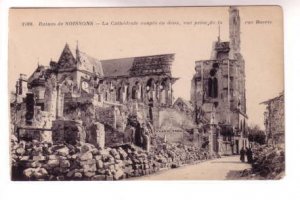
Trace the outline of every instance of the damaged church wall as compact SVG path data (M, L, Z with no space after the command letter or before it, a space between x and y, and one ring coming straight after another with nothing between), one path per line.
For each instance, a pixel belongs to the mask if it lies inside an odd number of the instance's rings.
M172 84L177 80L171 77L170 67L174 59L174 54L159 55L102 61L95 59L80 51L77 46L75 51L66 44L57 62L51 61L49 66L38 65L36 69L26 82L26 92L23 88L23 79L20 78L17 88L18 92L17 96L20 100L17 107L21 109L17 113L18 121L22 120L19 126L26 125L28 130L19 127L20 132L32 132L33 128L38 128L33 135L41 135L53 131L53 138L49 137L47 142L61 143L64 139L71 143L84 141L92 143L96 146L103 147L107 141L113 145L115 139L119 136L124 143L124 132L128 124L128 116L136 116L138 122L142 127L146 124L153 129L158 128L159 112L159 107L170 107L172 104ZM73 139L70 135L70 130L74 130ZM119 64L128 70L118 68ZM23 100L19 97L23 94ZM117 70L109 71L114 68Z

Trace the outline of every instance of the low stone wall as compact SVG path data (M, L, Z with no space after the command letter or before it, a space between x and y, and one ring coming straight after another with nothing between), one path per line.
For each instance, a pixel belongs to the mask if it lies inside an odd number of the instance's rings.
M74 145L64 144L51 145L50 143L41 143L37 141L28 142L22 141L18 144L16 140L12 140L12 180L116 180L146 175L153 173L163 168L175 168L185 164L192 164L193 162L212 158L205 150L186 146L179 144L172 144L156 142L157 145L147 152L135 146L130 145L114 148L96 148L93 144L83 143Z

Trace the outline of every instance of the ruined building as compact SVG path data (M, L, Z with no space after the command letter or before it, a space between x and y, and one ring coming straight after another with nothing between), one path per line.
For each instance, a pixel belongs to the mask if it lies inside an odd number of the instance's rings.
M266 105L266 110L264 113L264 118L265 132L267 137L268 143L279 144L284 144L285 139L284 141L285 134L284 136L285 131L284 120L284 93L282 92L278 96L268 100L261 103Z
M217 41L213 43L211 58L207 60L196 61L195 71L196 71L191 83L191 100L195 108L195 122L198 123L204 118L210 121L211 130L216 130L212 134L212 138L213 142L211 144L214 151L226 154L239 153L239 151L242 147L247 145L247 140L245 139L247 122L246 108L245 81L245 65L243 57L240 51L240 21L239 10L234 7L229 7L229 41L221 41L220 36L218 37Z
M76 49L72 49L66 44L57 62L51 60L49 66L38 65L36 69L31 76L21 75L16 85L16 95L11 113L15 131L19 136L29 134L38 135L40 140L47 140L62 141L67 139L71 144L80 141L94 143L97 147L111 144L122 143L126 141L126 133L131 134L132 125L137 132L144 128L152 131L158 127L159 111L172 106L173 101L172 84L177 80L171 76L171 66L174 59L174 54L148 56L106 60L98 60L79 50L78 43ZM128 118L132 118L134 122L129 122Z

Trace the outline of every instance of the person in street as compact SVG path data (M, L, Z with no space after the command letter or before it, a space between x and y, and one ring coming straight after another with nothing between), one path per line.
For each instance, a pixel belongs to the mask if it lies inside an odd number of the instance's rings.
M251 149L251 147L249 147L248 149L247 147L246 153L247 157L247 161L248 163L252 163L253 159L253 153Z
M240 158L241 162L245 162L245 152L246 154L244 147L242 147L242 149L240 151Z
M144 123L142 123L141 127L141 131L142 147L147 151L149 151L150 146L150 142L148 132L146 127Z

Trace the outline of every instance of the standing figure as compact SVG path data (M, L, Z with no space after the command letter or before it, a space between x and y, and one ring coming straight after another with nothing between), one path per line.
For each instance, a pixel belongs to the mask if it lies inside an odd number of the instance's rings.
M243 162L245 162L245 152L246 154L244 147L242 147L242 149L240 151L240 160Z
M252 163L253 159L253 153L250 147L248 149L247 147L246 153L247 157L247 161L248 163Z
M150 144L149 136L146 128L144 123L142 123L141 130L141 131L142 147L148 152L149 152Z

